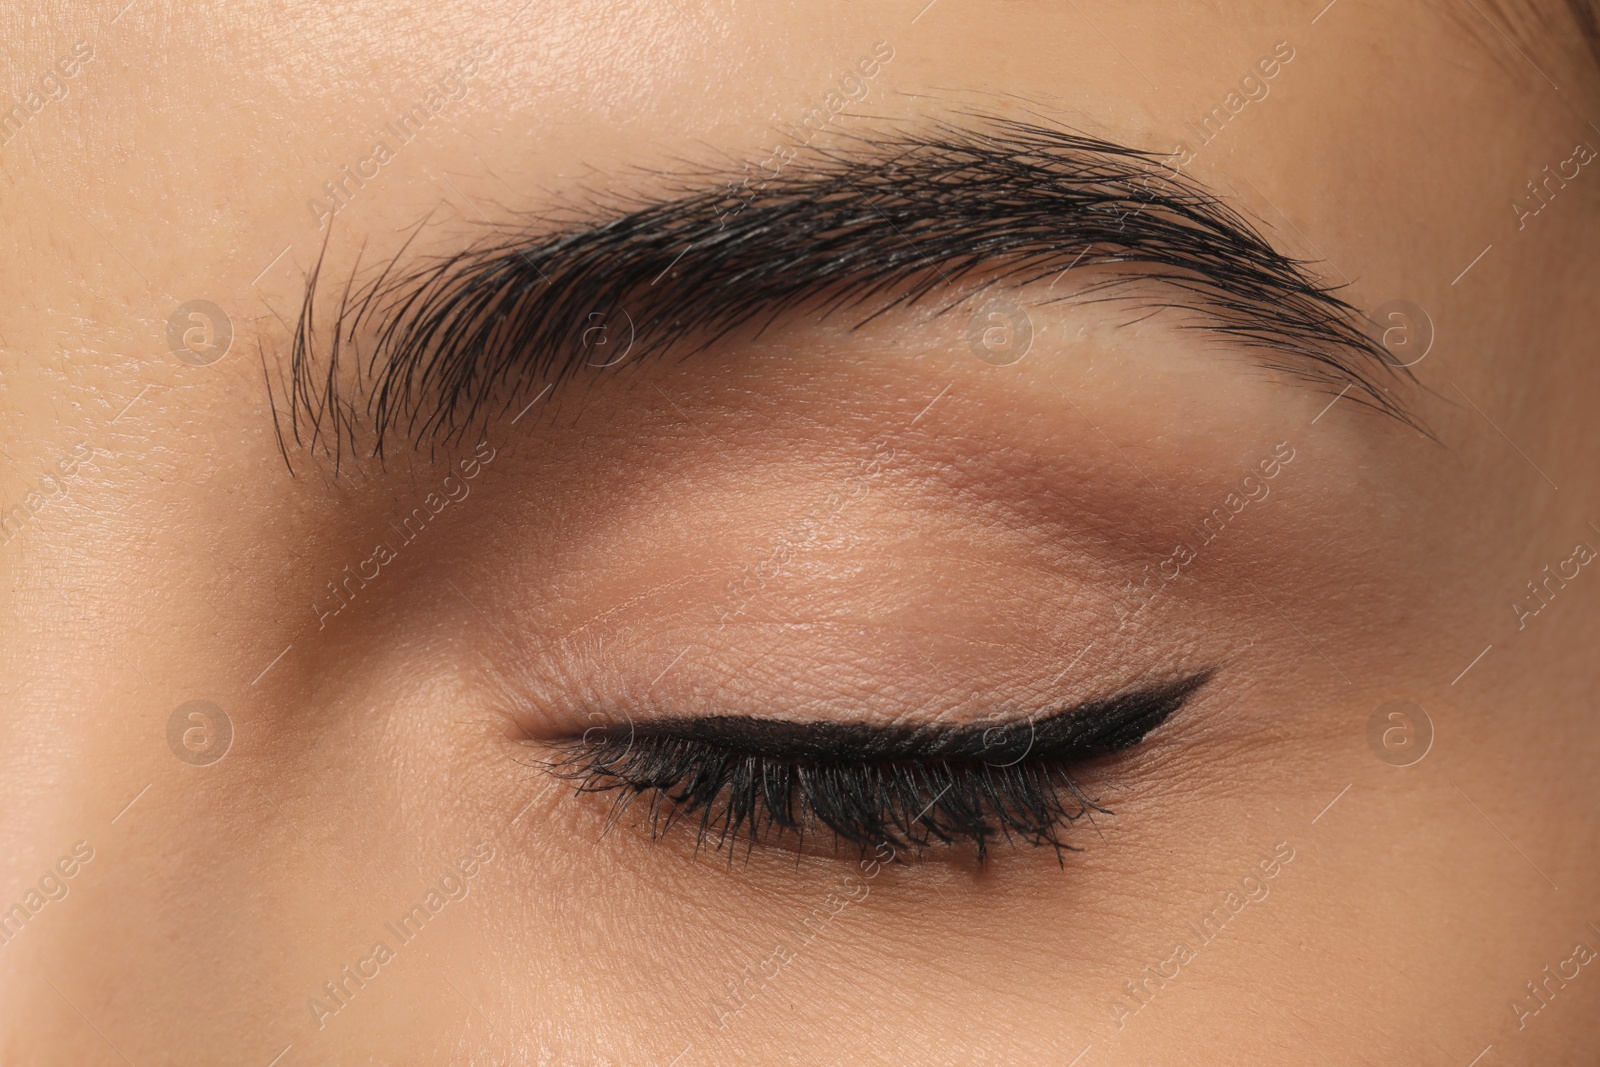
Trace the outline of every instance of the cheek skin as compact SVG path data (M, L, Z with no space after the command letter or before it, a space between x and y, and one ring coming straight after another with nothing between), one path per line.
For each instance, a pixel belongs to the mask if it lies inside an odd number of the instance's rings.
M0 553L0 818L6 908L56 869L67 887L0 950L0 1060L26 1062L468 1063L1072 1063L1473 1062L1592 1063L1600 983L1587 964L1521 1029L1505 1003L1592 940L1595 732L1590 567L1522 632L1509 603L1594 520L1593 164L1520 232L1510 200L1590 133L1562 102L1594 83L1538 30L1422 3L1253 4L1220 19L1214 5L1141 0L1084 14L1073 5L790 5L753 17L674 4L537 6L246 8L62 5L28 34L0 35L20 88L58 70L67 90L2 146L9 185L0 278L17 300L0 328L5 427L0 509L63 484ZM682 160L780 161L772 140L855 70L871 89L832 121L838 145L888 118L1015 106L994 96L996 55L1012 92L1065 123L1162 151L1189 137L1184 163L1364 309L1402 298L1426 307L1439 332L1414 399L1439 438L1432 444L1231 360L1174 340L1158 324L1040 310L1040 347L1011 369L974 362L958 315L875 326L827 344L740 338L760 369L709 362L631 380L643 405L577 394L498 437L492 463L447 449L329 471L292 446L289 478L265 409L310 267L327 251L325 280L383 261L427 218L413 250L454 252L500 210L566 213ZM1087 782L1110 809L1076 853L987 866L685 848L569 796L505 736L508 711L598 694L974 711L991 694L1030 699L1081 651L1061 686L1202 660L1223 667L1214 693ZM479 41L494 47L438 122L396 150L325 232L306 205L340 164L362 167L376 132ZM348 965L370 975L373 941L483 838L497 847L454 901L318 1028L306 1004ZM199 297L222 305L236 330L229 357L200 369L167 354L172 307ZM172 708L203 697L231 715L233 748L207 768L175 759L164 730ZM1375 709L1402 696L1433 716L1434 749L1407 768L1376 758L1366 732ZM1224 97L1280 39L1295 50L1213 145L1185 128ZM372 542L452 472L471 487L390 560ZM1214 939L1192 932L1280 842L1295 852ZM308 604L348 567L375 578L322 630ZM1279 440L1297 449L1260 500L1243 480ZM749 585L735 621L710 616L734 580ZM1192 529L1220 506L1231 515L1213 541ZM868 474L875 441L892 428L894 455ZM81 839L74 875L56 864Z

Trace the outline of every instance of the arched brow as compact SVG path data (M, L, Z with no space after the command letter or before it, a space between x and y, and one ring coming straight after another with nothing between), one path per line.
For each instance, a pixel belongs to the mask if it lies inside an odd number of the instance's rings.
M1112 268L1097 292L1155 278L1161 287L1139 286L1145 307L1181 307L1199 313L1196 327L1257 354L1267 366L1415 425L1390 387L1402 376L1351 306L1299 261L1276 250L1249 221L1158 155L1036 123L972 115L922 128L857 138L742 175L673 176L668 193L558 227L496 223L492 237L454 255L404 267L393 263L375 283L345 288L331 345L318 346L312 306L317 274L313 274L293 347L289 420L297 442L330 433L335 450L356 442L365 423L377 454L400 439L419 444L459 433L530 388L566 381L587 359L581 338L596 316L624 310L634 329L636 359L707 347L737 328L765 324L802 306L819 317L855 313L861 322L981 278L985 284L1022 285L1058 274L1071 265ZM338 366L354 346L367 387L361 398L340 398Z

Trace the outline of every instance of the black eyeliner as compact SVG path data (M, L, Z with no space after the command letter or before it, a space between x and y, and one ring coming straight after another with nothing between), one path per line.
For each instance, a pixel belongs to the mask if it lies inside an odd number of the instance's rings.
M903 725L821 720L804 721L723 715L665 720L636 726L636 737L660 737L693 740L769 760L830 762L970 759L1000 762L1033 756L1069 760L1087 760L1133 746L1176 711L1212 674L1207 671L1173 682L1140 688L1037 715L968 724Z
M1145 686L1040 715L1013 718L998 726L986 723L925 725L801 722L720 715L662 720L620 728L594 728L560 745L546 764L558 775L577 782L578 793L613 793L613 820L639 801L653 837L682 821L694 827L697 844L731 845L743 838L749 846L789 833L803 840L825 829L835 842L867 849L881 844L920 852L936 845L973 847L980 865L996 838L1069 851L1063 828L1093 812L1109 812L1081 790L1071 771L1084 762L1137 745L1212 678L1210 669L1173 681Z

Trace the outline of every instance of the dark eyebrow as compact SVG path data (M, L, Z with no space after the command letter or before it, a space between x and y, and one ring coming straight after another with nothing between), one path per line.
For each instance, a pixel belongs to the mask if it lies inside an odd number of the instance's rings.
M566 381L588 358L582 335L596 320L623 311L634 328L634 359L675 351L698 352L743 325L764 326L805 304L819 316L855 311L863 321L947 289L958 304L963 279L1023 286L1075 268L1110 267L1109 276L1074 291L1071 299L1125 299L1153 313L1168 308L1200 313L1184 325L1255 352L1267 366L1416 426L1389 386L1403 377L1351 305L1316 280L1307 265L1277 251L1243 216L1155 154L1037 123L969 114L960 120L844 140L841 147L779 154L737 176L708 172L654 176L669 189L660 197L589 209L576 221L516 218L493 224L493 234L464 251L401 269L405 251L372 282L344 285L330 342L321 345L313 303L321 267L313 271L292 347L288 419L296 443L359 447L365 414L378 456L393 439L448 439L535 387ZM364 397L342 399L340 366L353 355Z

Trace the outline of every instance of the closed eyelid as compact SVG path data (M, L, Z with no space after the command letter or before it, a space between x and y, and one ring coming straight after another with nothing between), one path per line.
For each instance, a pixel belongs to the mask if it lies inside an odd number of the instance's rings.
M1013 719L998 739L992 724L908 726L711 716L638 724L629 719L627 731L586 730L581 739L568 738L544 764L560 777L577 782L578 794L613 793L613 819L640 799L653 837L681 821L696 826L696 843L755 845L791 833L802 842L818 828L833 832L835 842L867 848L883 842L897 849L971 845L981 865L995 839L1018 840L1062 852L1076 849L1062 837L1064 827L1093 812L1111 813L1082 790L1071 767L1134 746L1175 712L1211 678L1210 669L1177 681L1128 691L1036 718Z

